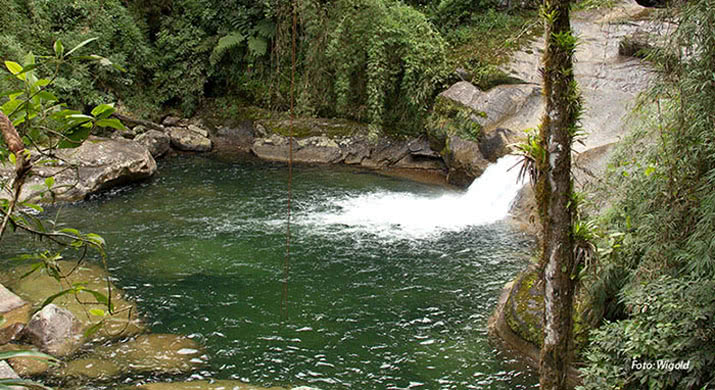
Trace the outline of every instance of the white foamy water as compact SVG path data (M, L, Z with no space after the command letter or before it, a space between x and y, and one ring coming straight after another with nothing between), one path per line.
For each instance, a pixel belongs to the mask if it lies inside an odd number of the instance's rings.
M501 220L508 215L511 203L524 183L517 183L519 157L508 155L488 167L482 175L472 183L466 193L445 192L441 195L431 197L400 192L378 191L353 197L336 198L328 201L327 208L331 211L321 212L310 212L296 218L298 224L308 224L315 228L340 226L340 231L363 231L385 237L420 238L447 231L458 231L470 226L489 224Z

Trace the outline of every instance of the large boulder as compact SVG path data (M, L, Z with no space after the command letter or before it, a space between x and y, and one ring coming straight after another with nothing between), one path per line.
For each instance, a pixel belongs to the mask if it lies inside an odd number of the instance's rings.
M155 173L157 167L155 161L146 147L132 140L91 137L77 148L69 149L60 149L56 151L57 162L36 166L31 170L31 175L26 181L20 197L21 201L42 199L48 201L52 199L46 191L37 191L46 188L45 179L54 175L55 181L52 190L55 200L62 201L74 201L84 199L87 195L107 189L113 186L124 184L148 178ZM7 177L13 174L12 169L7 163L0 163L0 176ZM0 193L0 198L8 198L8 193Z
M135 139L135 141L145 146L154 158L160 157L170 150L171 142L171 138L166 134L156 130L152 129L139 134Z
M459 187L466 188L478 177L484 172L490 163L482 155L479 146L476 142L465 140L457 136L452 136L448 138L443 155L449 171L447 177L448 183Z
M49 304L41 310L34 314L27 326L26 332L30 341L44 352L48 353L55 356L66 356L71 354L77 350L80 346L82 337L81 332L81 324L70 311L57 306L53 304Z
M516 141L516 133L508 129L498 128L493 131L482 135L479 141L479 148L484 158L491 162L495 162L500 158L510 153L510 144Z
M295 152L294 159L296 162L311 163L335 163L340 162L343 158L343 154L341 149L337 143L328 137L320 136L315 136L299 140L298 143L299 149Z
M467 81L459 81L448 89L440 94L439 98L446 99L468 108L474 112L478 112L482 114L471 118L481 126L483 130L488 132L510 117L518 113L531 96L540 96L540 88L529 84L499 85L485 92Z
M199 131L195 131L200 128L193 126L189 128L181 127L170 127L166 129L170 137L172 147L182 151L206 152L212 150L212 142L208 137L208 133Z
M330 138L322 136L316 136L293 140L293 162L302 163L337 163L343 160L343 154L339 145ZM261 159L272 161L287 162L289 159L290 149L289 137L274 134L269 137L256 139L250 150Z

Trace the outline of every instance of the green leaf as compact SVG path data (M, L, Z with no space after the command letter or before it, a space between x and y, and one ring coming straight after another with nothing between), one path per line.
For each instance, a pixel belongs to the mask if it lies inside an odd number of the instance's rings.
M84 333L84 337L87 338L91 337L94 334L100 329L103 323L101 321L97 323L88 328Z
M56 147L63 149L79 147L90 135L91 127L81 127L73 130L65 134L66 138L61 141ZM89 123L88 121L84 123Z
M76 46L68 52L67 51L66 57L70 56L73 53L79 49L94 41L98 39L97 37L96 37L85 40Z
M54 50L57 58L62 58L64 53L64 47L60 39L57 39L54 44Z
M16 75L19 79L24 81L25 77L21 70L23 70L21 65L16 62L12 61L5 61L5 65L8 70L14 75Z
M80 232L76 229L72 228L64 228L60 230L59 233L63 233L72 235L76 236L80 236Z
M51 82L50 80L46 79L38 79L33 85L33 87L40 87L40 88L48 86Z
M105 240L99 235L93 233L89 233L85 236L87 240L91 241L97 245L100 246L104 247L106 244Z
M53 102L55 102L59 100L54 94L48 91L41 91L36 95L48 103Z
M98 117L105 118L112 114L115 110L115 109L113 105L105 104L101 104L97 106L91 111L91 113L94 117Z
M30 208L38 212L43 212L44 210L41 206L36 204L30 203L22 203L23 206L29 208Z
M71 289L66 289L54 294L49 297L45 299L38 310L38 311L50 304L56 299L65 295L76 292L76 288L69 288Z
M18 387L30 389L53 390L53 389L42 384L41 383L23 379L11 379L0 379L0 390L17 390Z
M19 350L15 351L0 352L0 360L5 360L15 358L29 358L46 360L53 361L58 361L55 357L41 352L28 350Z
M83 290L83 291L88 293L94 296L94 297L97 302L98 303L106 305L109 305L109 300L107 296L97 291L91 290ZM114 309L110 307L109 307L110 311Z
M248 40L248 46L250 54L255 57L259 57L265 55L267 52L268 47L268 43L266 39L258 36L254 36Z
M48 189L50 189L54 186L55 180L55 178L51 176L52 177L47 177L45 180L45 185L46 185Z
M15 165L16 163L16 157L14 153L10 153L8 157L8 158L12 165Z
M100 309L90 309L89 312L92 315L100 317L104 317L106 314L106 312L104 310Z
M110 127L119 130L126 130L126 127L117 119L102 119L95 122L96 126L101 127Z

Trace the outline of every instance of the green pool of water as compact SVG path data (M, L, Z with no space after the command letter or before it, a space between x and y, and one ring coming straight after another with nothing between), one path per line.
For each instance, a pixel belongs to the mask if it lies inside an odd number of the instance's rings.
M118 285L136 301L152 332L187 334L204 345L211 363L193 377L242 380L260 385L310 385L325 389L502 389L535 388L536 376L500 354L488 339L486 325L503 284L523 268L529 240L503 223L428 231L397 223L354 225L336 218L348 207L363 207L366 218L382 211L370 209L372 195L435 200L423 206L448 209L448 202L439 200L445 189L353 170L321 167L297 167L294 172L290 258L288 277L284 280L287 204L287 167L227 158L184 156L161 161L159 174L150 181L106 193L87 202L61 208L60 218L66 225L98 233L107 240L111 271ZM126 383L152 378L125 378ZM414 209L415 217L425 210Z

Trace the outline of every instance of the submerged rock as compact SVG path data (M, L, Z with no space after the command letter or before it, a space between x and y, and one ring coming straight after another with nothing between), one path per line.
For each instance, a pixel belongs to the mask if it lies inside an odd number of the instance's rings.
M155 161L147 149L142 145L132 140L91 137L77 148L56 150L56 155L61 160L57 164L42 166L36 166L31 170L32 174L26 181L20 197L22 201L37 200L43 197L43 192L46 188L45 183L45 178L55 176L55 183L52 189L55 200L64 201L71 201L82 200L88 195L115 186L148 178L155 173L157 167ZM0 166L0 177L9 177L14 173L8 163L2 162ZM50 201L52 197L45 192L43 200ZM0 198L7 198L8 194L0 191ZM71 169L74 165L78 169ZM38 192L38 188L43 189Z
M147 390L287 390L286 388L280 387L273 387L267 388L230 380L217 380L215 381L204 381L160 383L145 384L138 387L138 389Z
M144 330L140 320L136 317L137 309L135 304L125 299L121 290L115 287L112 283L107 281L107 274L100 266L89 264L84 264L78 267L70 274L76 263L67 261L59 261L58 265L63 274L69 274L66 282L70 284L83 283L86 289L96 291L107 295L110 288L112 293L112 302L114 306L116 315L105 318L104 325L92 336L92 340L103 340L137 334ZM65 288L43 270L39 270L24 278L19 278L31 269L31 265L22 265L9 270L0 277L7 286L24 299L31 302L41 302ZM55 299L53 303L70 311L79 321L81 325L80 334L84 333L88 328L99 322L103 318L90 314L90 309L101 309L106 310L106 306L96 302L90 293L79 293L80 303L74 294L66 294Z
M134 373L148 373L177 375L190 372L205 363L200 346L194 341L186 337L168 334L147 334L137 336L127 341L101 346L79 359L70 362L58 370L53 371L52 375L64 378L71 378L82 381L87 380L105 380Z
M50 366L45 360L30 358L10 358L8 362L16 373L22 377L35 376L42 374L47 371ZM7 344L0 347L0 352L16 351L21 350L37 350L36 346L27 345Z

